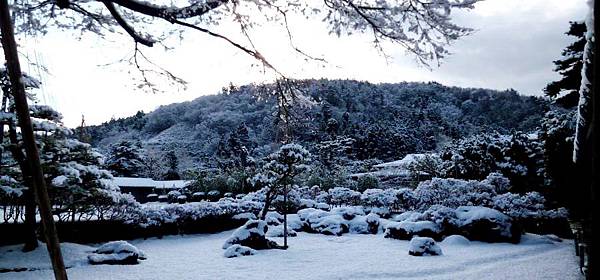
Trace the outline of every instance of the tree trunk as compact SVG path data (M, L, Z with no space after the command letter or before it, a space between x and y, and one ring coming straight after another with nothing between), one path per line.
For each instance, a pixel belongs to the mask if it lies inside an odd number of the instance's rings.
M261 213L260 219L265 221L266 215L270 207L272 199L273 189L271 188L269 188L265 197L265 204Z
M25 243L22 251L25 252L31 251L37 248L39 244L38 243L36 229L36 210L35 197L33 188L29 187L25 194L25 223L27 230L26 229Z
M10 149L12 157L19 165L21 171L23 182L27 189L24 196L25 202L25 223L27 231L25 238L25 244L22 250L26 252L34 250L38 245L36 230L36 219L35 214L36 210L35 197L35 191L33 183L31 168L22 150L19 146L17 131L14 123L8 123L8 131L9 141L11 142Z
M36 144L24 86L21 80L22 75L14 33L9 9L8 0L0 0L0 19L1 41L5 56L7 70L11 84L11 92L14 98L15 105L17 116L21 130L27 158L30 165L33 177L33 183L40 210L41 218L43 224L47 247L52 262L55 278L58 280L66 280L67 276L52 213L51 204L46 187L40 161L38 148Z
M288 194L287 189L287 184L284 188L284 225L283 223L284 231L284 249L287 249L288 247L287 236L288 238L287 221L287 217L288 209L287 198Z
M591 230L589 234L591 236L589 245L588 274L588 279L596 279L598 275L595 266L596 253L594 243L593 232L598 233L597 222L597 213L600 211L597 199L597 191L600 186L600 140L598 132L598 121L600 117L600 94L598 91L598 70L599 64L598 57L600 53L599 43L597 33L599 29L598 23L596 19L598 14L598 4L594 0L593 7L593 20L594 44L593 49L592 68L593 66L591 84L592 118L590 126L592 145L591 143L592 157L592 174L590 190L591 208L590 216L591 226Z

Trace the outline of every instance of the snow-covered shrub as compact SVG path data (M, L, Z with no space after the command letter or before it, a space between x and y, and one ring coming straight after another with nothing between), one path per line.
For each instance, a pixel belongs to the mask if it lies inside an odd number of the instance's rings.
M225 242L222 249L227 249L233 245L237 244L255 249L268 249L279 248L279 246L273 241L266 239L265 235L268 230L268 226L266 222L259 220L249 220L242 226L235 230L229 238Z
M456 213L459 230L462 234L470 240L476 241L495 242L511 242L515 243L519 241L521 234L519 227L516 225L510 217L496 210L490 208L474 206L463 206L456 209Z
M354 205L360 200L361 194L355 191L348 188L340 187L336 187L328 190L329 196L329 203L333 205Z
M279 214L278 212L270 211L271 212L267 212L267 213L264 220L268 225L273 226L279 225L283 223L284 218L283 215Z
M500 173L496 172L491 172L486 178L483 182L487 183L495 187L494 188L494 189L497 194L502 194L507 192L510 190L511 186L510 180L506 177Z
M258 252L257 251L249 247L244 246L237 244L236 244L227 248L224 253L224 257L229 258L244 256L254 255Z
M418 201L416 197L413 189L407 188L401 188L396 191L396 199L397 197L396 204L397 208L403 211L408 211L413 210L417 207L418 203Z
M432 238L426 237L413 237L410 242L409 255L416 256L433 256L442 255L442 251L441 249Z
M453 208L461 206L487 206L491 205L492 199L496 194L493 186L488 183L472 180L467 181L456 179L448 179L434 178L431 180L421 182L414 192L415 196L418 201L418 209L425 210L434 205L441 205Z
M283 224L278 224L280 225L269 226L267 231L266 236L271 237L283 237L284 235L284 229ZM297 236L297 232L289 226L287 228L287 236L289 237L293 237Z
M366 189L361 196L361 202L364 206L379 207L390 207L397 203L396 190L392 189L384 189L386 190L378 189Z
M362 216L366 215L362 207L359 206L355 207L351 207L348 206L344 207L337 207L331 210L330 213L342 216L345 220L351 220L355 218L357 216Z
M424 221L412 222L405 221L401 222L391 222L387 224L384 237L389 238L404 240L410 240L413 236L429 237L439 239L441 236L442 229L436 224L430 221Z
M391 211L389 207L372 207L365 209L371 214L376 214L381 217L384 218L389 218L391 215Z
M256 220L257 218L255 214L253 213L246 212L238 214L237 214L233 216L232 215L232 219L237 220Z
M458 224L458 219L456 215L455 209L440 205L434 205L427 210L423 212L422 216L418 218L422 219L420 220L425 220L430 221L441 227L445 232L453 232Z
M329 235L333 235L340 236L344 233L346 233L349 231L347 223L341 216L337 215L327 215L317 220L312 220L312 223L309 217L310 226L314 231L322 234Z

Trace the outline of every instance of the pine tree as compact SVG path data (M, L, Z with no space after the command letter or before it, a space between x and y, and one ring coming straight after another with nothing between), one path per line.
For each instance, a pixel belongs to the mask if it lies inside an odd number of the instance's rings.
M544 93L548 96L556 100L556 103L564 107L569 108L576 106L579 98L579 91L581 84L581 73L583 65L583 54L586 41L585 37L586 29L585 23L581 22L570 22L570 30L564 34L577 38L577 40L565 48L561 53L562 57L554 62L555 66L554 71L559 73L562 77L560 80L549 83L544 89Z
M144 171L144 152L139 141L135 141L123 140L111 146L108 158L105 164L106 168L111 171L114 176L125 177L140 177Z

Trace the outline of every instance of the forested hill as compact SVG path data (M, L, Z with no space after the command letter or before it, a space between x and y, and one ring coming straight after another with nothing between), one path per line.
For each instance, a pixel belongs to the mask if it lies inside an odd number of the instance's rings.
M384 160L397 159L408 153L434 150L451 140L482 132L492 132L509 133L516 130L526 132L535 130L549 102L539 98L519 95L515 90L499 91L485 89L449 87L433 82L423 83L374 84L349 80L307 80L300 83L300 88L312 101L309 106L297 107L294 112L295 122L293 130L295 141L303 143L311 150L320 142L338 138L351 139L352 147L351 156L358 159L377 158ZM192 101L163 106L150 113L139 113L131 117L113 120L98 126L87 127L92 144L104 150L111 144L124 139L139 139L146 148L158 152L174 151L179 159L182 169L198 165L212 165L214 157L233 143L242 142L248 149L251 156L260 157L270 152L279 135L275 125L275 98L263 95L265 86L250 85L224 90L221 94L200 97Z

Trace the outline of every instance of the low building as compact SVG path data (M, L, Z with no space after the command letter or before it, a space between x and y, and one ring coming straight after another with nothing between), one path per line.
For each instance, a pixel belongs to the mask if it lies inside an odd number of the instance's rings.
M189 185L192 181L186 180L157 181L150 178L115 177L111 180L113 184L117 185L122 193L128 193L134 196L137 201L141 203L148 202L148 195L153 194L167 194L169 191L181 189Z
M416 172L411 170L409 166L416 161L428 156L437 156L434 154L408 154L403 159L379 164L371 166L371 171L367 172L350 174L350 178L354 180L358 180L362 177L367 176L371 176L378 179L382 187L402 187L415 186L421 181L427 180L431 179L431 175L425 172Z

